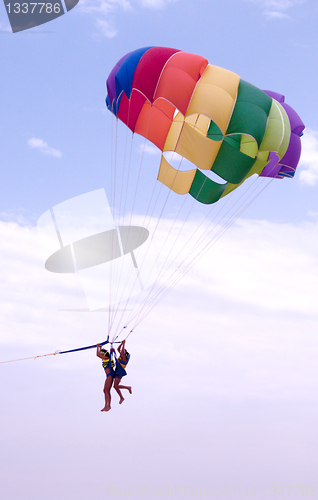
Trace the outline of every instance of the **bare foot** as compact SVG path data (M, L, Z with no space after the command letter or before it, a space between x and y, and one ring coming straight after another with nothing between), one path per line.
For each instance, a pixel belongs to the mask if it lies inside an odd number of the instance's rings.
M112 408L110 406L106 406L102 409L100 410L102 411L108 411Z
M132 386L128 387L128 390L131 395L132 393L132 387L130 387Z
M119 404L123 404L121 403L123 402L125 398L123 397L121 397L119 403Z

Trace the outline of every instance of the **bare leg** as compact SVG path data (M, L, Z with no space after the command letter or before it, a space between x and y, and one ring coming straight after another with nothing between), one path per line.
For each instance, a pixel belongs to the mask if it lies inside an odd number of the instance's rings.
M132 393L132 387L130 386L118 385L119 390L120 389L124 389L128 390L131 395Z
M129 391L130 394L132 394L132 390L131 386L127 386L121 385L120 386L121 378L116 377L114 383L114 388L118 394L120 399L119 404L121 404L124 400L124 398L122 394L121 389L125 389Z
M103 409L100 411L109 411L111 408L111 395L110 391L112 386L113 380L113 379L110 375L108 378L107 376L104 386L104 390L103 390L105 398L105 405Z
M120 399L119 404L121 404L124 400L124 398L119 387L120 381L121 379L117 377L115 377L114 386L114 388L118 394Z

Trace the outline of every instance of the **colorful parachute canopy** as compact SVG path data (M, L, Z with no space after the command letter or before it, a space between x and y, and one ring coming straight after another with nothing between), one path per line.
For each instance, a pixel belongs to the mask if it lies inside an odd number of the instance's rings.
M204 57L165 47L146 47L128 53L117 63L108 77L106 102L108 109L134 132L144 136L163 152L157 179L178 194L188 193L200 202L211 205L237 187L254 173L267 177L293 177L300 157L301 148L300 139L304 126L298 115L284 100L284 96L270 91L263 91L243 80L234 72L209 64ZM196 168L184 171L175 169L167 159L166 152L174 152L193 163ZM221 178L220 183L205 175L209 170Z

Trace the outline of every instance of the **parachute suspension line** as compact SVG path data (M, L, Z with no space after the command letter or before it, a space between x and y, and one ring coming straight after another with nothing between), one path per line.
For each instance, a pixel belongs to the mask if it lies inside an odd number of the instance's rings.
M129 323L131 317L134 317L139 314L140 315L149 302L155 299L158 294L160 295L160 287L155 296L152 295L154 289L159 281L168 271L174 263L177 257L176 256L173 262L165 269L166 264L168 256L168 251L166 258L164 262L160 267L161 267L160 271L156 279L149 289L146 297L143 301L142 305L137 310L131 309L134 311L127 317L127 323ZM171 226L168 234L165 239L163 244L161 245L161 249L156 260L153 264L150 274L156 265L158 259L175 225L184 206L186 202L186 196L183 202ZM171 249L173 248L187 221L196 203L194 198L189 211L181 226L177 235L174 240L171 244ZM155 229L152 234L152 240L155 234L162 217L164 211L169 197L171 193L171 190L169 190L167 195L166 200L157 222ZM180 170L183 159L182 157L179 163L178 171ZM213 204L211 208L206 218L207 218L211 212L215 208ZM143 261L146 259L149 247L148 248L145 255ZM142 292L142 290L136 300L137 303ZM160 191L162 188L164 184L160 183ZM156 205L158 197L155 204ZM153 213L155 205L152 212ZM190 242L191 236L189 240Z
M124 294L131 275L132 268L125 280L125 284L122 288L121 297L116 300L117 306L114 305L111 324L110 328L114 328L113 327L119 308L120 304L122 301L123 294ZM141 170L143 162L143 155L142 155L137 178L137 184L135 190L133 203L130 216L130 220L128 225L129 229L127 238L129 238L132 216L134 210L137 194L140 177ZM124 206L124 215L126 208L126 202L128 193L129 179L130 170L131 164L132 151L133 143L133 135L132 137L129 164L127 180L126 187L126 192ZM122 258L120 264L116 267L118 267L118 280L116 280L119 284L120 279L123 274L124 262L124 258ZM130 102L129 100L128 113L128 122L129 124L130 108ZM126 157L127 142L126 141L124 157ZM117 297L119 294L119 290L117 287ZM121 241L120 234L119 237L119 241ZM123 308L126 309L127 305ZM121 215L119 214L119 220ZM115 204L114 209L115 211Z
M157 181L156 179L154 186L146 212L144 218L144 226L147 217L151 217L155 209L156 204L159 198L160 193L162 188L162 183L160 186L159 193L150 215L149 214L152 198L155 192ZM143 162L145 148L146 142L146 137L144 141L144 144L142 154L142 159L140 165L139 174L137 182L137 188L136 186L134 201L131 213L129 228L131 225L131 221L134 207L136 198L139 181L139 178ZM132 272L132 267L126 277L125 284L122 294L127 288ZM127 308L129 303L132 298L130 295L126 300L124 310L121 315L121 320L122 320L124 313ZM138 279L138 275L137 274L131 285L130 293L132 292L136 283ZM150 243L153 239L160 220L160 216L157 223L157 224L152 234ZM141 293L142 295L143 290L141 289L138 295L135 299L135 304L139 300ZM148 248L141 264L142 266L147 255L149 247ZM166 200L165 204L170 194L169 190ZM148 126L149 124L149 118L148 120ZM163 212L164 206L161 212Z
M163 188L163 184L161 182L159 187L159 191L157 195L151 211L150 212L151 204L152 201L155 197L155 193L157 185L157 178L154 184L152 192L150 196L150 200L148 206L148 208L145 214L143 224L144 227L149 227L149 225L150 221L154 214L156 206L161 194ZM148 217L148 221L147 223L147 219Z
M126 205L128 197L128 192L130 177L132 157L132 153L134 141L134 135L132 132L130 143L130 151L129 158L127 175L125 175L125 167L123 170L123 180L125 176L126 178L125 192L124 199L124 205L123 210L120 210L119 217L119 221L121 217L121 224L124 225L124 216L126 209ZM121 300L117 300L117 307L114 306L114 312L111 327L112 328L118 312L119 307ZM124 262L122 258L118 265L119 277L121 277L123 273ZM119 284L116 291L118 297L118 290ZM125 290L125 286L122 291L122 295ZM127 142L126 140L125 151L127 147ZM126 150L125 152L125 158L126 156ZM120 242L121 240L120 236L119 238ZM128 133L128 128L126 132ZM128 139L128 134L127 136Z
M125 172L126 166L126 162L127 146L129 130L127 126L126 131L125 144L124 151L122 179L120 191L120 198L118 214L118 224L121 224L122 208L123 195L124 185ZM129 173L128 171L128 175L129 177ZM129 166L130 168L130 163Z
M112 113L112 117L111 138L111 158L110 179L110 185L112 190L113 167L115 161L116 151L114 151L114 120L116 119ZM108 290L109 300L109 305L108 322L108 326L107 331L109 335L110 329L110 313L111 295L110 286ZM112 191L111 189L110 194L111 199L110 202L110 207L112 210Z
M111 164L110 195L110 204L112 212L113 219L115 219L115 195L116 183L117 161L117 154L118 132L118 119L116 116L115 121L115 128L114 125L114 119L112 122L112 144L112 151L114 151L112 160Z
M163 212L168 201L171 191L169 190L165 201L162 209L158 218L154 229L151 236L150 243L146 251L142 261L141 266L143 265L145 260L147 257L149 249L150 246L153 241L155 235L162 217ZM152 291L160 277L161 270L157 278L150 288L145 299L146 302L150 294L151 295ZM157 262L159 257L157 257L150 271L150 275L153 270ZM135 302L139 302L138 301L143 291L144 290L141 290L138 295L138 296L135 300ZM170 227L169 235L172 229ZM155 207L154 205L153 209L152 214L153 212ZM129 315L128 318L127 322L129 322ZM179 210L178 214L180 212L180 208ZM176 217L175 221L178 218ZM161 186L160 189L161 191Z
M119 294L120 279L123 273L124 263L124 254L119 226L120 224L124 226L124 219L123 214L125 214L126 205L126 201L128 196L128 192L130 176L132 154L134 134L132 130L130 150L128 165L128 170L127 175L125 175L127 150L128 134L131 129L127 126L125 137L124 153L122 172L121 192L120 195L119 209L116 211L115 199L114 202L113 211L118 213L118 222L114 221L116 226L118 239L120 250L122 257L118 263L114 263L117 270L115 280L115 284L117 284L115 292L115 297L117 298ZM119 307L121 301L120 300L114 300L114 306L112 307L112 311L110 329L112 329ZM126 184L124 200L124 208L122 212L122 208L123 188L124 184L124 177L126 177ZM129 124L130 112L130 103L129 101L128 114L128 122ZM118 142L116 139L116 151L118 151ZM113 187L116 189L116 186ZM124 290L121 292L124 293ZM118 117L117 120L118 123Z
M115 342L125 328L127 328L127 326L123 326L121 331L116 335L114 333L113 339L112 337L111 343L115 343Z
M191 263L189 269L193 267L200 258L202 253L204 255L221 237L236 221L251 205L269 185L273 179L266 184L256 195L243 206L244 201L235 212L236 215L232 217L234 218L228 220L218 231L212 239L206 244L204 248L200 250ZM183 278L181 274L180 279Z
M142 310L148 306L152 301L156 301L156 299L161 293L164 288L166 283L173 279L173 276L171 276L160 286L155 295L151 294L156 283L154 283L149 291L144 303L139 312L139 317L142 313ZM225 199L224 205L220 208L214 217L209 224L208 229L213 223L213 228L209 235L221 220L222 221L227 213L229 213L235 204L225 213L218 222L214 222L219 214L224 210L225 206L229 203L232 196L234 195L232 191ZM214 203L211 208L207 214L189 238L185 246L186 249L188 245L200 228L209 217L212 211L217 208ZM194 198L192 205L188 214L179 230L179 231L174 241L171 246L172 248L177 240L185 225L196 202ZM161 270L159 274L159 279L163 273L163 275L167 275L167 273L172 266L176 262L177 256L165 270L164 268L165 264L167 260L167 256ZM188 252L185 258L192 254L192 253L203 241L198 240L192 247ZM171 227L166 239L167 240L178 217L178 214L175 220ZM137 310L133 316L134 317L138 316L138 312ZM175 273L177 273L181 265L179 265ZM258 181L255 178L253 184ZM204 235L199 238L204 239ZM252 187L250 186L246 191ZM185 274L185 271L181 276ZM182 206L179 211L180 212Z
M155 295L151 295L154 287L156 284L155 282L148 293L143 305L140 309L139 315L142 315L142 310L146 307L161 294L161 290L165 288L165 282L172 278L170 277L160 286ZM173 248L182 232L187 221L196 203L196 199L193 199L190 209L183 222L174 240L171 244L171 248ZM189 246L188 245L200 228L209 217L212 211L216 210L216 206L214 203L206 215L186 242L185 247ZM169 270L175 263L178 257L177 255L170 263L167 268L164 268L168 257L168 252L167 254L164 263L158 277L157 282L161 277L163 273L163 277L167 274ZM171 227L163 245L162 245L161 251L169 237L171 232L186 201L184 197L184 201L180 208L178 213ZM219 209L210 223L210 226L218 215L229 201L229 200L233 194L231 192L227 199L226 199L223 207ZM188 254L192 254L192 248L188 253ZM194 249L196 245L194 245L193 248ZM181 166L182 159L180 163Z
M151 300L153 291L157 284L164 275L168 271L175 261L175 258L165 270L165 266L168 258L168 252L167 254L161 268L156 280L151 286L145 299L143 304L140 308L139 314L142 314L142 310L146 307L148 302ZM168 240L173 229L186 202L186 197L185 197L181 206L180 207L178 212L161 247L159 254L160 255ZM173 248L184 227L191 212L195 203L195 200L193 200L191 207L178 232L171 244L171 248ZM152 272L157 262L157 259L154 263L150 273Z
M134 330L143 320L170 291L175 285L179 283L184 276L197 262L218 240L234 223L237 219L258 197L270 184L274 180L272 179L238 212L236 217L231 220L223 227L219 231L212 240L209 241L204 248L200 250L192 261L188 263L183 272L178 274L177 276L173 275L167 282L167 287L159 297L157 294L156 300L152 302L142 316L137 319L133 326Z
M143 163L143 159L145 150L146 138L148 134L149 125L150 121L150 114L148 118L147 130L144 142L144 145L142 153L142 158L140 164L136 187L135 191L135 195L132 209L131 216L132 217L133 212L137 195L139 184L139 179L141 170ZM155 209L157 201L158 201L162 187L164 186L160 182L160 188L158 196L151 212L149 216L149 212L151 205L151 201L153 200L153 196L151 196L149 204L145 216L145 220L148 215L149 221ZM155 229L152 234L152 240L153 238L161 218L165 205L162 210ZM131 275L132 267L130 271L126 276L126 285L129 281ZM137 275L132 285L131 290L132 291L138 278ZM130 300L130 296L126 301L124 311L127 307ZM137 302L142 292L142 289L137 296L136 302ZM157 181L155 183L153 190L153 195L156 189ZM170 194L170 190L169 190L166 201L165 206ZM125 286L122 293L124 293L126 286ZM117 308L116 314L117 315L119 304ZM130 222L129 228L131 224L131 217ZM146 254L149 251L147 250ZM144 262L145 256L143 260ZM119 299L118 304L120 302ZM123 311L122 317L124 313ZM130 112L130 105L129 110Z
M127 328L127 326L123 326L121 330L118 334L113 336L111 343L113 344L114 343L119 343L122 341L116 342L118 338L119 337L120 337L122 332ZM133 331L132 328L127 335L124 340L128 340L127 339Z
M143 305L140 310L131 315L132 317L130 321L135 317L134 329L144 318L165 296L175 284L179 282L187 271L191 269L200 257L203 251L201 250L193 257L192 262L188 262L183 271L176 271L162 286L155 296L151 297L149 301L149 292L148 294L147 301ZM257 195L240 210L240 208L243 204L251 195L251 193L240 206L236 210L231 219L222 227L218 231L211 241L207 244L204 253L208 250L235 221L251 204L260 194L267 186L267 185ZM256 178L251 185L245 191L229 210L224 214L222 216L219 222L223 220L227 213L231 211L245 195L249 191L250 191L255 183L260 181ZM233 193L230 193L225 199L224 206L220 208L214 217L211 222L215 221L218 215L223 211L225 206L229 203ZM214 208L214 204L200 225L207 219ZM189 239L189 241L192 239L197 229ZM208 236L209 237L213 230L212 228ZM166 284L168 288L164 290ZM192 252L192 248L188 254ZM196 245L193 245L194 250ZM236 218L234 216L236 212ZM184 220L183 227L184 226L185 222ZM254 192L256 188L252 191ZM180 233L182 229L178 232Z
M149 213L157 184L157 180L156 179L153 190L145 215L144 220L144 225L147 217L148 217L149 221L153 214L163 186L160 182L160 187L158 195L156 201L150 214ZM146 141L146 137L145 137L139 171L135 193L134 201L131 213L130 223L129 228L131 224L131 220L134 209L137 193L139 185L139 179L141 170L143 163ZM167 202L171 192L169 189L164 206L161 211L160 215L150 241L150 243L153 239L157 229ZM132 273L132 267L130 271L126 276L126 283L123 289L122 294L126 290ZM131 298L130 296L126 301L124 309L122 313L121 318L122 318L126 308L127 308ZM131 293L138 279L138 271L131 287ZM143 290L141 289L137 297L134 302L137 303ZM147 133L149 127L150 119L150 115L149 115L147 127ZM148 252L149 246L143 259L142 266ZM118 303L119 304L120 299ZM117 309L118 310L119 305Z
M109 304L110 331L112 330L113 326L119 306L117 299L119 291L120 275L121 277L124 263L123 261L124 253L120 231L120 227L122 216L122 208L124 185L124 178L127 177L128 179L126 187L126 197L128 187L131 163L128 163L128 173L126 177L126 166L128 131L127 127L125 138L125 142L123 150L124 154L124 159L120 162L122 166L121 171L122 179L120 185L120 193L118 194L119 202L119 206L117 210L116 203L117 197L114 197L113 201L114 221L117 234L117 240L119 244L120 253L122 257L119 262L115 259L112 259L113 271L111 277L114 304ZM118 130L117 128L116 145L117 157L118 155ZM117 185L115 177L113 187L115 194ZM117 164L116 177L119 173L119 168ZM131 153L129 159L131 161ZM124 204L125 206L126 201L125 199Z
M266 185L249 201L247 201L254 193L258 186L252 191L235 210L231 217L226 221L224 225L220 227L214 236L205 245L197 254L194 258L193 261L197 262L202 252L205 253L211 246L215 244L218 239L228 230L244 212L260 195L265 188L269 185L271 181ZM202 241L204 244L204 240L208 239L212 232L214 228L206 235ZM193 267L192 261L188 263ZM226 214L222 216L221 221L225 216ZM246 203L244 207L244 203Z
M127 129L124 153L124 161L119 163L122 165L122 181L117 183L117 176L119 171L118 160L118 150L119 146L118 137L118 128L119 120L116 118L116 165L115 174L111 184L111 189L114 194L113 194L111 202L112 204L113 218L117 236L120 252L123 256L123 249L119 226L122 213L122 203L124 184L124 177L126 177L127 182L126 187L126 194L128 190L131 161L131 151L128 166L128 174L125 175L126 165L127 147L128 129ZM123 259L118 260L116 259L112 259L110 267L110 286L111 294L109 298L109 315L108 313L109 324L108 333L112 332L114 320L119 306L117 299L119 282L118 275L120 276L123 265ZM116 195L117 184L120 186L120 194ZM119 199L119 210L116 209L116 203L118 197ZM112 242L113 246L115 243L115 238ZM126 202L125 198L124 205Z
M170 268L174 261L165 269L165 266L168 258L168 254L167 254L155 282L152 284L142 305L139 309L139 314L137 310L134 316L141 315L144 309L148 304L151 300L155 297L152 295L153 291L162 277L162 275L164 276ZM161 253L172 231L177 220L177 216L170 227L169 231L163 243L159 254ZM186 222L184 219L182 226L181 226L177 235L174 240L175 244ZM180 213L187 199L184 199L183 203L179 210L178 214ZM153 269L157 262L156 260L150 273L154 270ZM131 318L128 318L128 322L129 320ZM157 294L159 293L157 290ZM173 243L172 246L173 248Z
M174 271L173 275L165 279L161 285L157 290L155 295L151 295L152 289L148 294L147 298L140 311L138 316L140 316L145 308L151 305L152 301L157 303L157 297L160 297L161 293L165 289L166 285L172 278L175 273L178 272L179 265L177 269ZM170 263L166 269L163 268L161 271L160 276L163 274L163 278L167 274L169 270L175 263L177 259L177 255ZM189 238L185 245L186 248L193 237L205 220L207 219L208 215L207 215ZM178 238L180 235L187 221L186 218L180 228L178 233L175 238L174 243L176 243ZM164 265L166 263L168 256L167 254ZM192 207L191 207L190 211L188 215L191 213ZM189 254L192 252L190 251L187 253ZM211 213L212 209L208 212ZM195 204L195 199L193 203ZM167 237L168 239L169 233Z
M136 186L134 196L133 202L131 210L130 219L128 226L129 227L128 234L127 238L129 238L131 223L137 196L139 185L141 171L143 164L145 146L143 149L142 156L139 167ZM121 296L117 301L117 307L114 307L114 312L112 316L111 328L113 327L118 311L123 295L124 294L132 272L132 267L131 269L127 276L126 275L125 284L122 289ZM123 273L123 269L124 263L122 258L119 276L121 277ZM128 187L129 184L127 180L126 188L127 186L126 193L126 197L127 199ZM128 117L129 122L130 104L129 102ZM129 163L129 173L130 171L130 167L131 163ZM125 208L126 206L126 199L125 201ZM124 310L127 306L126 303ZM149 125L149 119L148 121L148 127ZM130 161L131 159L131 153L130 155ZM131 148L132 151L132 145Z
M159 281L167 275L168 271L173 265L179 256L179 254L175 256L175 257L167 267L166 264L168 256L174 247L193 209L196 204L196 200L194 198L188 212L176 236L171 243L171 249L169 253L167 250L167 254L163 264L160 265L161 269L155 281L150 288L147 295L139 309L133 312L128 319L128 321L139 316L143 313L144 309L148 307L151 302L155 301L158 296L165 287L165 282L169 280L169 278L166 279L163 284L160 285L155 294L152 293ZM159 253L160 255L175 225L179 218L182 209L186 202L187 198L185 197L183 202L172 224ZM209 216L212 211L217 208L213 205L212 205L208 213L200 225L200 227L203 223ZM197 227L193 234L189 239L185 246L186 248L193 237L199 228ZM180 169L183 157L180 162L178 170ZM154 267L157 261L156 260L153 267Z
M139 168L137 178L136 187L134 195L132 207L130 217L130 224L128 225L131 225L132 216L135 206L136 202L137 194L139 187L140 177L144 159L145 145L144 143L144 146L142 150L142 153Z
M54 353L50 353L46 354L33 356L29 357L15 359L4 361L0 361L0 364L4 364L14 362L28 360L32 359L35 360L41 357L52 356L56 355L61 354L61 351L55 351Z
M194 264L199 258L201 251L199 251L193 258L184 265L184 270L179 268L184 264L180 264L176 270L173 275L166 279L166 280L161 287L157 292L156 296L152 297L150 303L146 304L146 307L148 307L149 311L152 310L151 303L155 303L155 306L161 299L161 295L165 296L169 291L176 283L180 281L182 277L186 274L186 272L192 268ZM236 211L232 216L217 232L209 243L205 245L208 246L207 251L214 243L214 241L217 241L221 236L235 221L238 217L251 204L258 195L240 211L236 217L234 216L238 209ZM205 240L210 237L210 236L217 224L219 224L224 218L239 201L240 199L244 197L245 193L250 190L257 179L255 179L251 186L247 189L245 191L229 210L222 217L207 234L205 232L205 236L201 237L201 241L196 242L188 252L184 259L188 258L196 248L200 247ZM213 220L216 220L217 215L221 213L224 207L224 205L218 212L207 228L211 227ZM168 288L165 293L165 289L167 285ZM246 201L251 194L244 200ZM225 204L229 201L228 197ZM208 217L208 213L204 220ZM193 237L196 231L195 231L192 236ZM190 242L191 238L187 241ZM148 314L147 312L143 317ZM189 245L185 245L186 248Z
M124 340L128 340L127 339L131 334L132 332L133 334L133 329L131 329L128 334L125 338Z
M116 211L115 200L113 209L116 215L114 215L114 221L121 253L123 256L123 251L119 226L123 225L122 216L122 211L123 197L124 199L124 207L126 202L127 191L129 183L131 153L130 149L130 157L128 161L128 172L126 176L126 164L128 136L130 130L127 126L125 136L125 144L123 149L124 153L124 157L122 163L121 161L122 167L120 188L119 201L119 207ZM120 277L122 273L123 263L121 258L121 264L115 263L117 271L116 276L114 276L114 287L113 285L114 296L117 297L118 295L118 289L119 285L116 284L119 282L118 276ZM110 327L109 334L112 327L113 323L116 316L118 305L115 307L115 301L113 307L110 303L109 307ZM124 198L124 181L125 177L127 182L126 187L126 195ZM118 139L116 145L116 149L118 154ZM116 185L114 185L114 190L116 190ZM131 142L131 149L132 147L132 140ZM118 173L118 167L117 170Z
M132 154L134 142L134 130L130 129L128 125L130 119L131 101L129 100L128 112L127 119L127 126L129 130L131 130L132 135L131 136L131 143L129 160L128 169L127 179L126 184L126 188L124 202L124 207L123 214L125 214L126 208L126 203L128 196L129 183L130 179L130 175L132 159ZM126 141L125 150L125 156L126 154L126 148L127 143ZM141 170L141 166L140 164L140 168ZM130 218L130 222L131 224L131 220Z
M213 230L224 218L227 214L231 212L231 211L235 205L239 200L234 203L222 217L216 222L217 217L224 211L227 204L229 203L233 196L233 191L225 200L224 205L219 207L219 209L212 219L211 219L207 228L209 230L213 226L209 233L210 235ZM202 225L208 220L212 212L217 206L213 204L210 210L195 229L191 236L189 238L185 246L187 248L190 242L199 230ZM191 249L189 249L187 255L184 257L187 258L192 252L203 240L208 237L203 233L198 241L194 243ZM246 191L252 187L250 186ZM242 198L243 194L239 197ZM255 183L255 179L253 183Z
M260 188L259 181L256 177L251 186L245 191L251 190L252 186L257 182L256 188L252 192L239 206L234 212L226 223L219 229L210 242L211 244L205 245L208 247L206 251L219 239L222 235L237 219L253 202L261 193L272 181L273 179L263 188L247 203L248 198L252 196L253 193L259 186ZM179 272L179 279L177 276L177 283L187 271L187 268L191 269L195 263L199 260L202 249L193 259L193 265L190 260L182 272ZM157 302L162 299L156 300L156 298L161 295L161 290L159 290L156 295L151 297L151 302L153 301ZM173 275L165 282L173 282ZM230 197L232 194L231 192L229 197L227 196L225 205L228 202ZM218 224L223 220L226 214L222 216ZM193 250L200 245L196 244L193 246ZM144 306L149 306L149 300L147 305L147 300ZM192 254L192 250L189 251L188 254ZM205 237L200 243L200 244L204 242ZM176 273L181 266L179 265ZM246 205L241 208L244 203ZM210 235L213 230L211 230L209 234ZM149 293L147 299L151 295ZM243 196L243 193L240 198L240 200ZM234 204L231 208L232 208L236 205ZM231 209L226 212L229 213ZM196 231L195 231L192 236L193 237ZM264 182L266 178L264 178L263 181ZM137 314L133 315L137 317ZM139 323L137 319L137 323L135 325ZM204 220L208 217L206 216ZM192 239L190 237L189 241ZM140 315L142 313L139 313L139 317ZM206 253L205 251L202 253ZM174 286L174 284L170 287ZM164 284L162 288L164 288ZM225 204L223 207L224 208ZM215 225L216 227L216 222ZM169 289L167 292L168 293Z
M238 213L236 218L226 224L228 225L223 226L210 242L206 246L206 248L200 251L192 261L188 265L179 276L175 277L174 276L174 280L170 280L169 286L166 291L162 295L152 306L148 311L147 314L155 307L158 302L168 294L172 287L173 287L181 280L185 273L189 271L196 263L200 259L202 255L206 253L216 242L229 228L235 221L252 203L256 199L258 195L256 195L253 200L252 200ZM267 185L262 189L264 190Z
M132 160L132 156L134 141L134 133L132 133L131 138L130 145L130 149L128 167L128 171L126 177L126 181L124 199L124 205L122 213L122 224L124 223L124 219L123 218L126 210L126 206L128 194L128 190L130 178L131 166Z
M196 263L204 249L195 253L190 261L184 265L180 264L172 276L164 281L155 295L151 296L156 285L161 277L166 275L172 264L169 265L167 269L164 269L167 260L167 256L158 276L148 292L147 296L142 305L138 309L133 311L125 321L126 324L135 319L135 325L139 324L142 320L169 291L174 286L178 283L186 272ZM149 222L155 210L163 185L161 182L159 192L151 210L151 202L154 198L157 181L155 183L147 210L144 219L144 224L147 217ZM130 218L130 224L132 219L133 210L135 206L139 184L140 175L143 164L146 140L145 138L144 143L135 192L134 200ZM208 251L214 240L216 241L236 220L233 214L233 220L224 224L223 228L219 229L210 242L206 246ZM171 192L169 188L165 202L158 219L150 241L152 241L161 220ZM185 247L186 249L189 243L215 207L213 204L209 212L190 237ZM185 202L185 199L178 212L165 240L166 242L176 223ZM194 244L188 253L187 258L198 247L204 243L205 237L201 235L199 240L199 244ZM186 222L195 204L195 200L193 200L192 205L187 216L178 232L175 242L181 233ZM231 192L225 199L225 203L220 209L211 222L213 223L233 195ZM122 318L129 303L132 300L130 296L126 301L124 310L121 315ZM119 304L113 317L111 328L118 313ZM218 224L233 208L232 206L221 218ZM236 218L248 207L245 207L241 212L238 207L235 213L239 213ZM142 291L138 295L136 301L137 303ZM130 280L127 276L126 286ZM148 252L148 248L144 257L144 261ZM214 231L211 229L208 236ZM216 221L213 226L216 227L217 223ZM178 170L180 170L181 160ZM256 178L253 182L257 182Z
M149 246L150 246L156 233L164 211L171 193L171 190L168 190L164 204L162 208L156 224L151 236L150 243L147 249L142 261L141 266L143 265L146 258L149 250ZM159 192L156 200L152 209L152 212L149 214L152 199L153 199L157 183L156 179L155 183L146 212L144 219L144 225L148 216L149 218L149 222L153 214L161 192L164 184L160 183ZM159 275L148 292L148 295L145 300L146 300L151 293L156 283L159 279ZM140 290L139 294L135 299L135 304L138 303L140 297L143 291L144 290ZM152 267L150 274L156 265L157 261L159 257L158 256ZM130 296L126 301L125 307L127 307L130 300ZM181 158L178 169L179 171L183 158ZM137 276L132 286L132 290L136 282ZM181 209L179 211L176 217L174 223L177 219ZM144 143L144 150L145 146L146 137ZM129 322L129 318L128 316L127 322ZM182 208L184 202L181 207ZM134 306L132 309L134 310ZM148 122L149 125L149 119Z
M111 137L111 153L110 184L110 207L112 215L113 215L112 206L112 194L113 174L114 164L116 161L116 151L114 145L115 145L114 134L114 120L117 120L116 119L113 114L112 118ZM109 335L110 327L110 312L111 294L111 290L109 285L108 292L109 302L108 323L107 332Z
M154 213L161 193L163 189L163 183L160 182L159 188L159 192L158 193L152 209L150 213L147 213L150 211L151 203L155 196L155 191L158 184L157 183L157 179L156 179L150 199L147 211L146 211L144 219L144 223L143 223L145 227L149 227L149 225L151 218L153 218ZM166 197L165 201L164 206L159 216L158 223L159 223L165 207L168 201L169 197L171 193L171 190L169 190ZM179 170L181 165L182 159L181 160L178 169ZM179 215L181 209L179 209L178 214L176 217ZM155 233L155 231L154 230L153 237ZM148 224L147 221L147 216L148 218ZM182 205L183 206L184 202Z
M114 141L114 161L111 166L111 170L110 203L114 223L115 225L115 206L116 194L115 190L116 184L117 160L117 154L118 132L118 120L116 117L115 126L115 133L116 134L112 133L112 138ZM108 326L108 334L110 333L111 327L111 318L112 314L111 311L111 307L113 295L113 266L114 268L113 260L115 259L111 259L110 264L109 297L109 303ZM111 255L115 254L114 253L115 238L113 237L111 240Z

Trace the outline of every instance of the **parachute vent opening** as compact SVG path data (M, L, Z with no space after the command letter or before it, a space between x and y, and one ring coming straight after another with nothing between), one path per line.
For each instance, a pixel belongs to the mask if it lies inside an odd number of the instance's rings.
M191 170L196 169L200 170L205 176L212 180L219 185L223 185L227 183L227 181L218 175L214 172L210 170L204 170L198 169L198 167L190 161L185 158L177 153L173 151L165 151L163 154L164 157L171 166L180 171L187 171Z

